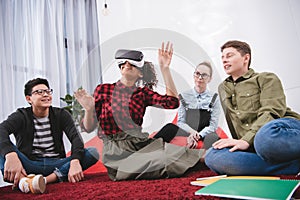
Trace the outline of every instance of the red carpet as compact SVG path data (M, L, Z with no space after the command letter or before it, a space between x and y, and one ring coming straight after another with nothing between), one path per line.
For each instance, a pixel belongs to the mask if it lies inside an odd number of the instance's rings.
M116 182L111 181L107 175L106 170L100 160L99 162L84 172L85 177L84 181L75 184L67 182L62 183L48 184L45 194L25 194L17 190L12 190L10 186L0 188L0 200L21 200L25 199L42 200L60 200L78 199L82 200L97 199L181 199L221 199L216 197L211 197L195 196L193 193L202 187L189 185L191 184L189 183L199 177L204 177L216 175L205 166L203 164L198 171L192 172L180 178L153 180L122 181ZM85 144L85 146L93 146L97 147L101 155L102 147L102 142L97 136ZM180 145L184 145L186 139L177 137L172 143ZM300 198L300 188L295 193L295 198ZM294 176L282 176L283 179L294 179ZM223 132L220 130L219 134Z
M94 199L221 199L216 197L211 197L195 196L194 192L202 187L190 185L190 181L194 180L198 177L202 177L216 175L204 166L202 166L200 170L196 172L192 172L181 178L177 178L156 180L144 180L126 181L114 182L110 180L105 172L91 173L85 175L85 180L75 184L66 182L62 183L48 184L45 194L24 194L17 190L12 191L10 186L0 188L0 199L14 200L23 199L43 200L46 199L60 200L77 199L83 200ZM296 198L300 198L300 189L298 189L294 195ZM289 179L295 178L291 176L283 176L280 178Z
M0 199L10 199L14 200L19 199L54 199L56 200L61 199L65 200L70 199L78 199L82 200L89 199L194 199L199 197L195 196L194 193L199 187L190 185L190 181L194 180L198 177L216 175L202 165L202 169L196 172L192 172L181 178L177 178L156 180L148 180L126 181L114 182L109 179L106 172L94 173L86 174L84 181L75 184L66 182L62 183L48 184L45 194L24 194L17 190L12 191L11 186L0 188ZM219 198L211 198L215 200Z

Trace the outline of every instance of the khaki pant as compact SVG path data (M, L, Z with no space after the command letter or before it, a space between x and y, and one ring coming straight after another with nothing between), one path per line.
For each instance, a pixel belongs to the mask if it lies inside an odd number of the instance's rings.
M140 179L153 179L177 177L182 175L190 168L197 164L204 153L204 149L191 149L163 142L161 138L156 139L148 138L148 133L143 133L138 130L132 130L112 135L104 136L103 141L104 141L103 154L103 162L107 169L110 178L115 181L119 180Z

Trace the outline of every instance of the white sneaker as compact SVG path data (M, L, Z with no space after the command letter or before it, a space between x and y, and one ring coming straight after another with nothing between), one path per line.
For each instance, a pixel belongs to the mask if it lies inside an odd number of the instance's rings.
M41 175L37 175L31 174L26 177L23 177L19 182L19 188L22 192L27 193L31 191L33 193L44 193L45 189L46 189L46 185L44 177Z

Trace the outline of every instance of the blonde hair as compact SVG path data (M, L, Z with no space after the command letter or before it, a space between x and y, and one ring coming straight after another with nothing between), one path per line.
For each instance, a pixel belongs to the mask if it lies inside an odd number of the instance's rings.
M210 72L210 76L212 76L213 72L212 66L211 66L210 62L206 61L199 63L196 68L196 69L201 65L207 66L209 68Z

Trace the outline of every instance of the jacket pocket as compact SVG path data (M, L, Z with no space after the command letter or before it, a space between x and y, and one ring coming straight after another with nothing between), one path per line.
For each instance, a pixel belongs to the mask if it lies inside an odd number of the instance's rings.
M250 89L248 90L242 91L238 94L237 98L237 102L239 109L239 110L248 111L256 111L261 107L260 102L260 91L256 89Z

